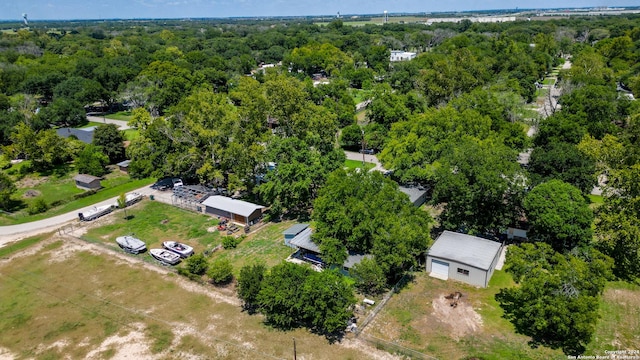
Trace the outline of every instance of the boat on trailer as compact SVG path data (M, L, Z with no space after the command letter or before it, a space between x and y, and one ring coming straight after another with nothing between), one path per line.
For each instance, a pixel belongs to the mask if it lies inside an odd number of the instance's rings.
M174 265L178 264L181 260L181 256L171 251L164 249L154 249L149 250L150 255L154 258L162 263L170 265Z
M139 193L134 192L132 193L126 194L125 199L125 207L127 207L132 205L142 200L143 196L143 195ZM118 201L114 202L114 207L117 208L119 207Z
M84 212L78 213L79 221L91 221L110 213L114 210L112 205L105 205L103 206L95 206Z
M127 235L127 236L116 237L116 241L121 248L125 251L134 254L138 254L146 250L146 245L143 241L132 236Z
M166 249L173 252L178 254L181 258L186 258L194 254L193 248L190 246L179 242L173 241L166 241L162 244L165 249Z

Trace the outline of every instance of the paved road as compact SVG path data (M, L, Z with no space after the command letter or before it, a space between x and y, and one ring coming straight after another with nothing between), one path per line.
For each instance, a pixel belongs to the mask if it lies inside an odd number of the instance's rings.
M86 211L96 206L101 206L116 203L118 196L105 201L60 215L45 219L28 223L0 227L0 248L7 244L7 243L43 233L54 231L64 225L78 221L78 213ZM149 185L132 191L146 196L153 195L158 201L171 203L171 192L162 192L151 189Z
M90 122L103 123L107 123L116 124L120 130L126 130L132 128L128 126L128 121L110 119L96 116L87 116L87 118Z
M382 172L386 171L381 164L377 158L376 155L372 155L364 154L364 160L365 162L374 163L375 167L371 170L377 170ZM350 160L361 161L363 160L363 154L357 152L345 151L345 154L346 158Z

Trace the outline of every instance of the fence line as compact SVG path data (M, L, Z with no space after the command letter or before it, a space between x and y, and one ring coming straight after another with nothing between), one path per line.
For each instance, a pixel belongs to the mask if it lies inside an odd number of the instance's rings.
M413 267L411 267L408 272L404 274L402 278L385 294L383 298L371 312L367 316L364 321L362 321L355 332L357 337L364 329L375 317L382 309L390 299L393 295L403 283L408 274L413 271Z
M383 308L391 298L405 282L408 275L414 270L412 266L406 274L388 291L377 305L359 325L360 325L355 332L355 337L361 339L369 343L375 347L391 353L395 353L410 357L415 359L438 360L437 358L392 342L380 339L374 336L362 333L365 328Z
M437 360L439 359L434 357L418 351L403 346L396 343L390 342L376 337L371 335L365 334L360 334L358 338L369 343L378 349L386 351L393 354L397 354L409 357L413 359L433 360Z

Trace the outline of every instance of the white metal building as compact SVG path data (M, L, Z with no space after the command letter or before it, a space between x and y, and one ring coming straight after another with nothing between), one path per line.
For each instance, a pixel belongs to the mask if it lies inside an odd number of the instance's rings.
M502 250L502 244L497 242L465 234L448 231L444 231L438 238L429 250L427 254L427 271L431 276L445 280L449 279L453 279L477 286L483 287L487 287L490 279L494 271Z

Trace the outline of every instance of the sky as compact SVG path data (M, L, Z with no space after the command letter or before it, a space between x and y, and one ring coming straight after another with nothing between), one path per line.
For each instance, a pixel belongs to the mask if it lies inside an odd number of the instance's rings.
M459 0L336 0L0 0L0 20L20 20L24 12L30 20L104 19L169 18L193 18L287 16L312 15L361 14L372 14L381 13L386 10L390 13L417 13L432 12L529 8L550 8L597 7L601 6L616 7L640 5L637 0Z

